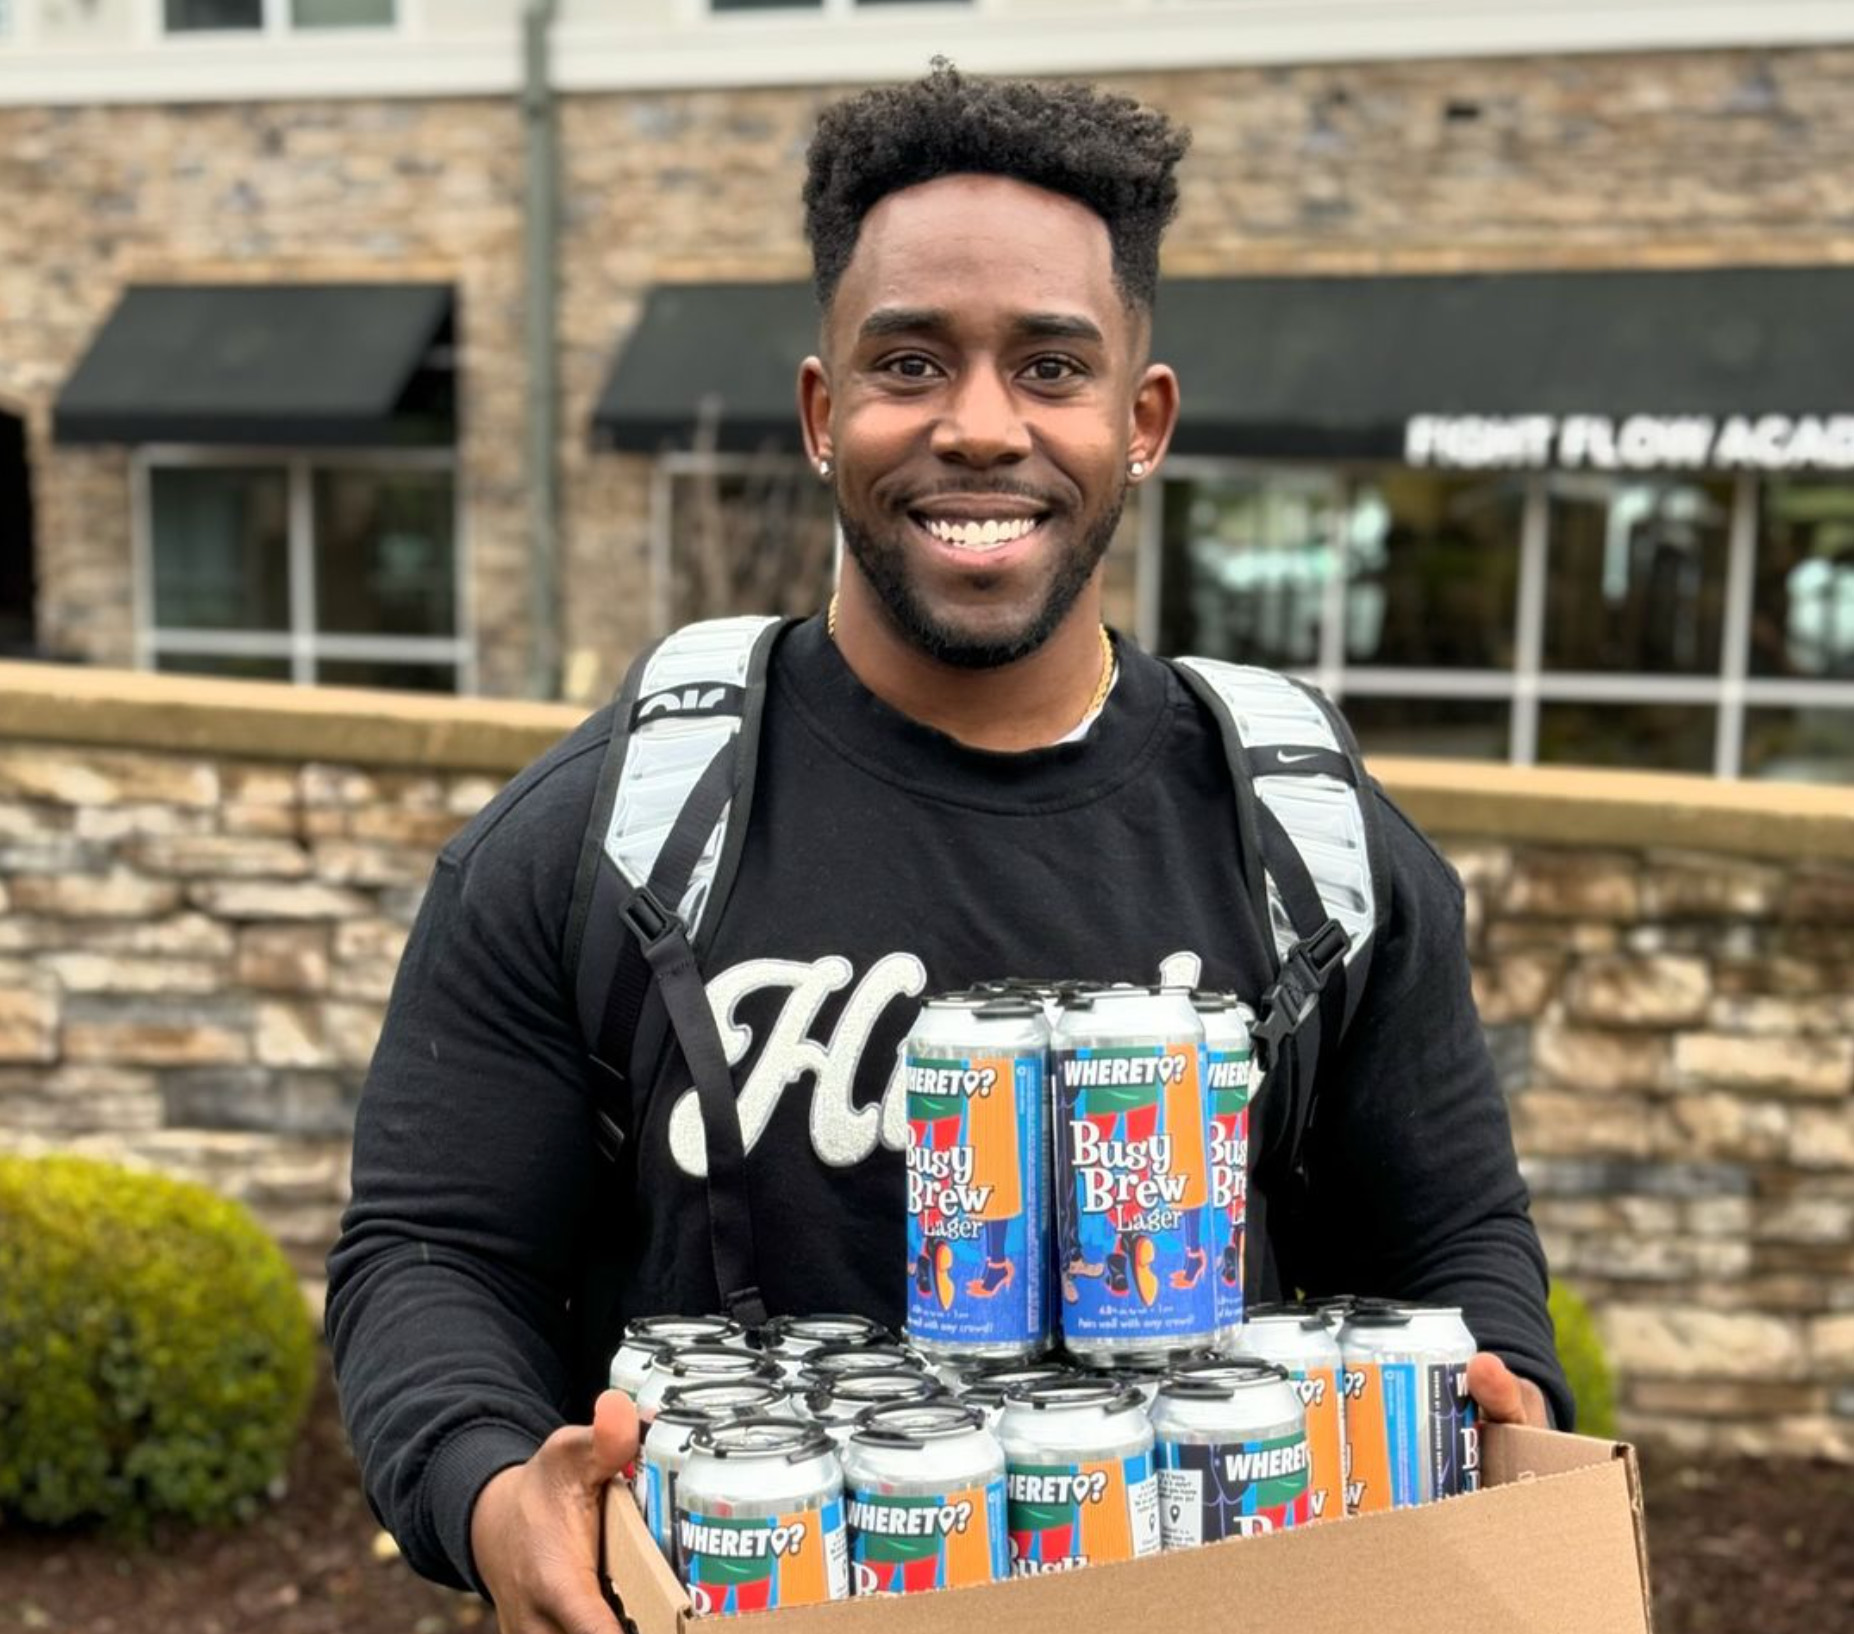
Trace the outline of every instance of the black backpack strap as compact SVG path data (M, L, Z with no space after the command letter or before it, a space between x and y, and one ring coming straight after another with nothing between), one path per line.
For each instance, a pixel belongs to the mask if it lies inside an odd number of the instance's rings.
M620 1158L639 1086L639 1022L654 987L701 1106L706 1143L711 1239L718 1291L724 1308L744 1323L762 1322L744 1148L732 1075L701 977L697 951L703 929L712 931L737 869L750 799L770 653L786 620L754 618L712 621L679 630L636 662L619 693L613 729L580 859L567 944L582 1032L588 1042L596 1140L609 1158Z
M1273 962L1273 977L1256 1005L1255 1046L1266 1092L1258 1108L1260 1138L1251 1141L1251 1165L1258 1186L1277 1207L1292 1206L1293 1194L1304 1188L1307 1139L1315 1121L1320 1064L1334 1055L1364 990L1371 948L1389 903L1382 841L1357 746L1341 717L1315 691L1274 672L1212 660L1184 658L1173 666L1218 722L1232 774L1244 858L1260 858L1260 869L1244 868L1251 908Z

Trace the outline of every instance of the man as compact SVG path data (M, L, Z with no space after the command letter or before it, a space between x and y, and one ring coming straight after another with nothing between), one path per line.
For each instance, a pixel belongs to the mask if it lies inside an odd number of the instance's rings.
M1270 971L1261 931L1243 911L1229 777L1216 728L1170 671L1102 628L1101 563L1128 492L1163 460L1180 401L1172 370L1147 358L1158 251L1186 138L1157 113L1085 89L971 82L941 66L922 83L856 98L826 112L810 153L805 203L823 315L820 348L797 382L807 455L834 492L848 554L831 614L791 629L773 655L754 802L738 877L704 962L710 1001L733 1054L766 1301L773 1310L853 1309L896 1321L904 1303L902 1098L889 1091L896 1050L924 992L1023 971L1097 980L1190 980L1256 995ZM403 964L359 1116L352 1205L331 1263L329 1318L345 1409L373 1501L418 1570L488 1591L508 1629L615 1630L596 1581L599 1488L633 1451L636 1425L623 1398L595 1393L622 1320L645 1312L712 1308L699 1107L681 1066L636 1087L623 1169L599 1159L564 942L574 867L611 718L605 711L522 775L443 852ZM1328 1064L1311 1160L1315 1205L1279 1245L1299 1286L1460 1303L1483 1346L1469 1383L1488 1417L1547 1423L1543 1385L1563 1422L1571 1407L1552 1354L1543 1264L1468 987L1458 884L1429 845L1386 803L1393 904L1346 1047Z

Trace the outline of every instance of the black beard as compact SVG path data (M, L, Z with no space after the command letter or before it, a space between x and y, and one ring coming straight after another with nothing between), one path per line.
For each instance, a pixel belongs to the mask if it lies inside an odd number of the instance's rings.
M1002 639L982 641L935 617L916 594L908 575L906 548L866 529L839 505L837 513L846 549L900 631L925 655L951 667L976 670L1002 667L1037 652L1061 625L1109 549L1124 507L1127 485L1123 482L1110 504L1075 547L1065 552L1039 609L1018 632Z

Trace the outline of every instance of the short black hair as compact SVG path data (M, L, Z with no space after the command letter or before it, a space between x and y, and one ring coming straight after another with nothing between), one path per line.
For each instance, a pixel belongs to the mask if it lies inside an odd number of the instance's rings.
M974 79L937 57L928 75L914 83L864 92L825 109L810 147L803 198L818 300L827 309L853 253L863 219L880 200L894 192L944 176L975 173L1002 176L1073 198L1095 212L1108 227L1115 280L1128 304L1149 312L1157 292L1160 237L1178 209L1174 169L1189 146L1190 134L1158 111L1086 84Z

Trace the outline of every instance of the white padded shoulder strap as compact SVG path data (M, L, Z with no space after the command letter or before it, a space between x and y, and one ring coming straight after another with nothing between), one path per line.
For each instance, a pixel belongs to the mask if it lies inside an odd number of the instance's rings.
M1252 780L1258 797L1282 823L1311 875L1326 912L1344 928L1352 942L1344 960L1349 968L1366 958L1377 918L1367 827L1359 789L1329 772L1258 771ZM1175 661L1208 682L1228 712L1243 745L1249 749L1273 748L1288 751L1269 762L1290 765L1296 749L1348 753L1319 703L1288 678L1268 669L1188 656ZM1267 886L1273 932L1279 955L1291 948L1299 935L1286 914L1272 876Z
M664 639L647 660L629 721L616 724L630 733L603 849L625 879L638 888L648 883L660 852L695 783L716 753L741 730L748 674L756 644L777 618L738 617L693 623ZM677 910L693 937L712 886L732 805L712 830Z

